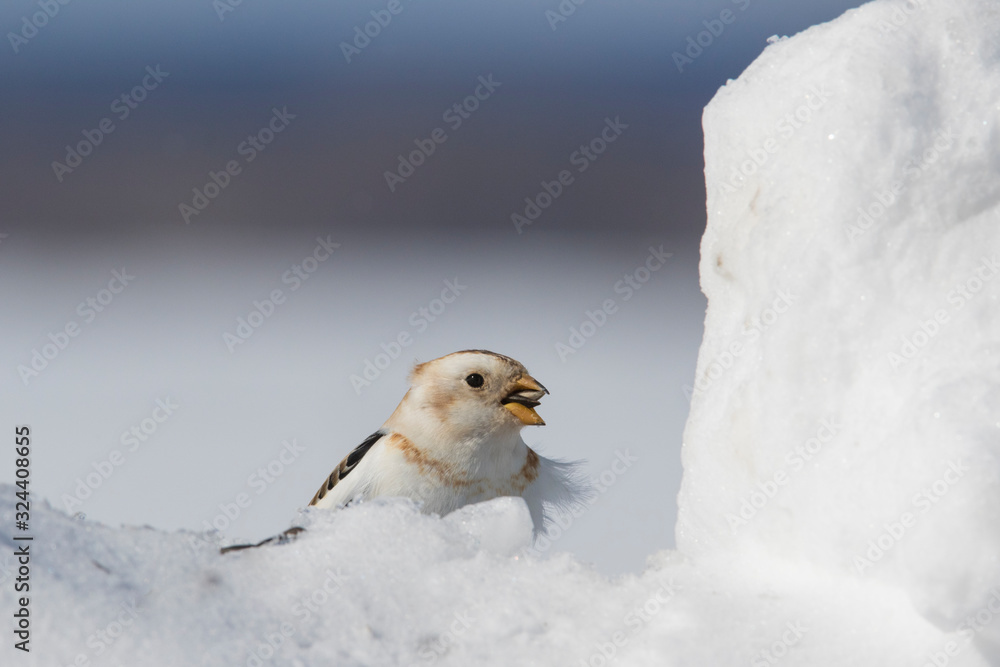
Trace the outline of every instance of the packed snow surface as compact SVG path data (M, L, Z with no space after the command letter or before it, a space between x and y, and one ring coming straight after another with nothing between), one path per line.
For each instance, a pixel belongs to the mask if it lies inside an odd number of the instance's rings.
M32 511L30 653L15 651L9 630L0 653L4 665L469 665L937 665L1000 665L1000 318L1000 129L1000 5L988 0L877 1L790 39L774 40L740 78L721 89L704 113L708 224L702 247L701 278L709 305L685 441L676 552L652 555L646 573L611 580L560 551L557 534L531 548L531 521L521 499L500 499L436 518L401 500L370 502L339 512L306 511L301 519L310 529L292 544L220 555L217 535L101 526L37 504ZM17 606L15 544L6 529L0 536L0 607L7 618ZM0 521L14 524L14 486L0 486Z
M678 548L693 560L725 560L744 554L771 570L774 559L807 562L832 574L904 591L914 611L944 631L953 631L990 603L1000 613L1000 300L1000 5L995 2L899 2L876 2L789 40L776 41L743 74L718 93L704 113L708 226L702 241L700 275L709 304L695 385L697 393L685 432L684 475L679 501ZM974 634L1000 661L1000 621Z

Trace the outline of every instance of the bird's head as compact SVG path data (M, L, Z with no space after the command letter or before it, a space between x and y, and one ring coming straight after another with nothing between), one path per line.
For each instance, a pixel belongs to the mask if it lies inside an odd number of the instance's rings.
M532 377L522 364L511 358L484 350L468 350L458 352L415 366L410 376L411 388L406 400L416 401L418 409L432 411L438 419L452 429L467 433L490 432L500 429L519 429L526 425L544 425L544 420L534 411L547 389Z

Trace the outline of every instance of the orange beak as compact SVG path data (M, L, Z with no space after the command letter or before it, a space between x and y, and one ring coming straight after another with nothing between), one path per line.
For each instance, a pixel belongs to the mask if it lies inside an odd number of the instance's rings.
M539 399L549 392L546 388L529 375L521 375L510 388L507 394L501 402L503 406L508 410L525 425L546 425L541 417L533 409L540 404Z

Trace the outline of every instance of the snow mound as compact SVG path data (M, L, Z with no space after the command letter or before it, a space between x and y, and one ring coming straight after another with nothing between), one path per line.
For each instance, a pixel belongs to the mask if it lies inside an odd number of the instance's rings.
M457 511L443 519L422 514L412 502L397 500L366 502L344 512L304 511L308 530L289 544L221 555L212 534L166 533L146 528L114 529L73 519L56 510L37 508L33 514L32 572L37 582L31 605L34 611L31 659L25 664L68 665L82 659L101 664L164 665L428 664L446 656L455 663L478 664L488 660L497 645L512 643L508 656L527 656L556 618L569 625L584 595L609 587L596 574L563 557L529 565L517 554L530 542L533 523L521 499L505 498ZM536 580L556 578L580 592L551 599ZM3 520L12 519L12 487L3 486ZM4 585L4 609L10 608L9 585ZM561 650L571 650L566 636L562 642ZM5 541L4 552L14 550L11 541Z
M37 504L31 512L31 653L16 652L9 632L0 653L2 664L47 665L591 665L1000 665L1000 493L997 452L1000 447L1000 322L997 318L1000 180L1000 14L987 0L879 1L790 39L775 40L742 76L721 89L704 113L709 220L702 248L701 276L709 307L685 441L677 552L653 555L645 573L610 581L564 553L543 557L530 548L532 524L523 500L499 499L436 518L399 499L370 502L340 512L304 511L308 531L291 543L220 555L214 535L101 526ZM16 609L14 540L0 533L0 610ZM16 488L0 485L0 523L14 525Z
M444 518L425 515L405 500L370 501L340 512L306 510L301 517L309 528L292 543L220 555L217 537L204 533L166 533L148 528L112 528L75 519L43 505L32 510L30 654L21 654L5 641L3 665L205 665L261 667L265 665L607 665L612 657L624 664L741 664L770 655L794 655L798 664L829 664L830 655L846 663L864 649L865 664L886 665L942 637L916 614L899 591L855 582L846 584L804 568L789 568L766 580L735 568L717 571L696 567L679 554L660 554L645 574L610 581L564 553L540 559L527 548L533 532L530 516L522 499L503 498L459 510ZM8 556L0 576L0 603L5 611L15 609L11 583L18 566ZM0 485L0 519L8 526L14 519L14 487ZM4 554L14 552L14 541L0 536Z
M708 227L703 239L700 273L709 304L683 455L685 471L679 502L678 549L699 560L747 558L770 570L775 560L808 562L833 574L904 590L916 610L940 629L973 638L1000 661L1000 622L976 623L1000 612L1000 307L1000 4L985 1L929 2L875 2L790 40L774 42L739 78L720 90L704 113Z

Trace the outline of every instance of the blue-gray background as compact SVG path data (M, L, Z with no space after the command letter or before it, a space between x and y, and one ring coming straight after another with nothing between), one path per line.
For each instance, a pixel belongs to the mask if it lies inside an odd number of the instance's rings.
M35 434L32 490L52 503L106 523L196 529L215 522L231 537L261 537L285 527L335 463L386 418L402 395L409 365L464 348L484 347L519 358L552 392L540 409L549 426L524 431L526 441L550 456L588 459L588 474L597 479L626 450L638 462L610 473L596 502L560 534L555 544L608 572L636 571L652 551L673 545L682 433L705 305L697 284L698 241L705 222L700 111L721 84L739 75L774 35L793 34L861 3L849 1L563 1L566 20L552 23L560 2L407 2L349 63L341 47L390 3L245 1L222 12L222 1L42 3L16 0L0 8L0 104L4 121L0 129L0 421L13 441L13 424L30 424ZM575 179L533 224L517 232L510 218L565 168ZM230 352L223 336L276 288L287 298L248 340ZM440 126L449 138L392 192L383 174ZM243 168L205 209L186 225L178 208L232 159ZM116 126L81 164L58 180L51 166L107 116ZM628 127L583 174L570 161L571 153L598 136L608 117ZM414 340L359 394L349 379L403 332ZM318 235L341 245L296 291L281 276L312 252ZM608 298L618 307L576 353L560 356L556 348ZM296 116L251 163L237 147L267 124L275 107ZM651 245L674 254L628 301L617 283L645 263ZM442 114L475 91L480 75L501 85L454 131ZM111 105L157 67L168 74L123 121ZM72 322L80 331L26 382L20 368ZM151 421L157 398L180 406L137 447L125 446L121 433ZM116 269L136 277L91 319L78 304L100 297ZM455 278L465 289L425 328L411 314L427 308ZM701 33L704 48L680 72L673 57ZM295 439L305 452L276 466L284 439ZM281 472L263 486L250 475L269 464ZM13 455L0 457L0 479L13 480ZM225 515L241 493L251 500L231 522Z

